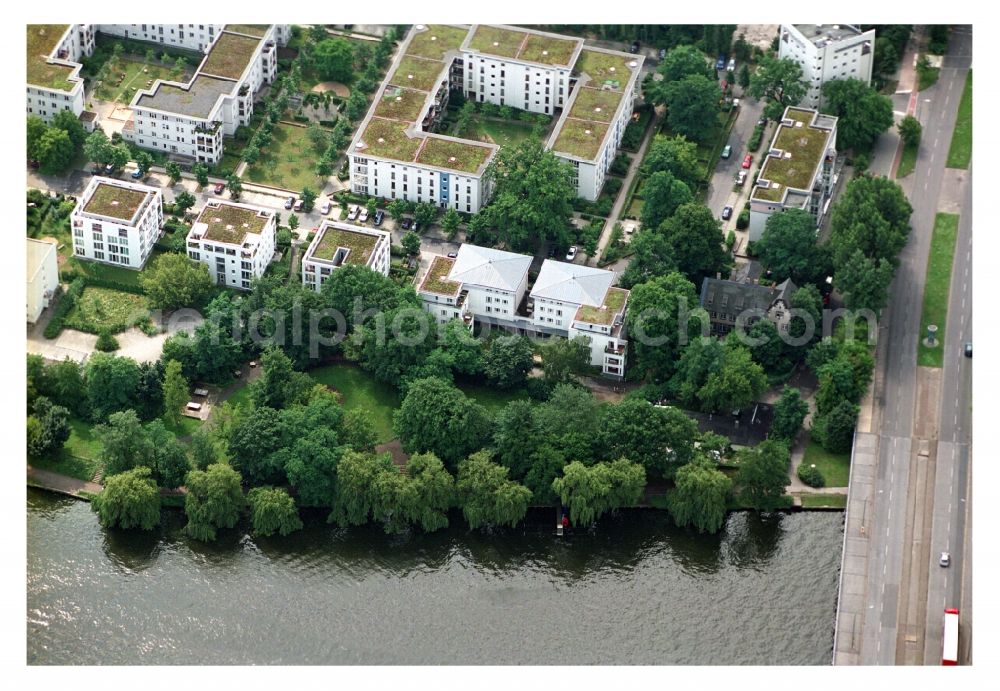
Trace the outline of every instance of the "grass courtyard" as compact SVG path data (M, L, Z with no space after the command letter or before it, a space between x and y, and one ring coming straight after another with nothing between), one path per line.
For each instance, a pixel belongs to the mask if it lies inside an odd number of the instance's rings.
M848 487L850 467L850 453L837 454L826 451L815 441L810 437L804 455L802 463L808 465L815 464L817 469L823 476L826 487Z
M100 444L93 432L92 424L74 417L70 418L71 434L59 455L54 458L44 458L28 457L28 463L33 467L63 474L82 480L88 481L92 479L100 465L98 459L100 448Z
M489 119L478 117L472 117L461 137L467 139L505 146L516 146L529 138L535 125L520 121L509 121Z
M918 348L918 366L941 367L943 363L944 340L953 258L957 235L959 216L955 214L938 213L935 219L927 270ZM928 348L922 343L928 324L935 324L938 328L937 334L939 345L934 348Z
M65 327L91 333L98 333L103 329L108 329L113 333L119 333L126 330L144 316L148 316L148 304L144 296L106 288L87 286L64 320Z
M326 181L315 173L315 165L322 152L317 152L307 133L307 127L280 122L273 129L273 142L253 165L247 167L244 178L252 182L299 192L307 186L319 193Z
M972 150L972 71L970 70L967 76L957 115L947 160L947 167L967 169L971 160Z
M174 68L148 62L143 57L123 54L118 60L117 67L109 71L108 77L89 94L96 99L128 105L138 89L146 89L158 79L186 82L193 74L195 66L189 66L179 71Z

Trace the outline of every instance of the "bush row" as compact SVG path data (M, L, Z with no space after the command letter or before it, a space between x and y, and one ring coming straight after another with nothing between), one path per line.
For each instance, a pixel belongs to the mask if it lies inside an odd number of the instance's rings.
M63 295L54 309L52 316L44 331L44 337L48 339L54 339L60 334L63 328L65 319L68 313L75 305L86 285L85 281L81 278L76 278L71 282L69 287Z

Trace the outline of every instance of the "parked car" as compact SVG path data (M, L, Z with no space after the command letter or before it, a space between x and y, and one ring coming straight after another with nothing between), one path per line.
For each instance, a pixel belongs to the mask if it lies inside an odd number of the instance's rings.
M639 41L633 41L630 46L629 51L631 53L635 54L639 53L640 45Z
M728 220L731 218L733 210L731 206L725 206L722 212L721 216L722 220Z
M730 58L728 62L727 69L727 71L734 72L735 74L736 67L736 63L735 58Z
M747 169L751 168L752 160L752 154L747 153L742 163L742 168Z
M721 158L726 159L730 158L732 150L732 146L727 144L723 149L721 154Z
M293 207L294 211L299 212L303 211L304 207L304 202L302 199L298 199L294 205Z
M418 223L415 219L412 224L411 229L413 232L417 232L419 229L419 225Z
M947 552L942 552L940 556L939 561L940 566L945 567L950 566L950 554Z
M359 214L360 209L361 208L355 205L350 205L348 215L346 220L352 221L356 220Z
M375 212L373 221L375 226L380 226L384 219L385 213L383 209L379 209Z
M332 203L329 201L325 201L320 209L320 213L325 216L331 212L332 208Z
M570 246L566 256L566 261L572 262L574 260L579 248L575 246Z
M758 121L757 125L761 127L767 126L768 122L768 118L765 116L761 116Z
M741 170L737 172L736 181L737 186L744 186L747 176L747 170Z
M965 342L964 347L964 353L965 357L972 358L972 344L970 340L969 342Z
M137 168L130 176L134 179L140 179L144 176L144 172L140 169Z
M361 207L360 212L358 218L358 223L365 223L369 216L367 207Z
M720 54L717 59L716 64L716 70L719 71L725 69L726 65L726 57L724 54Z
M550 258L554 258L556 255L556 248L552 245L548 250L547 257Z
M447 255L448 258L457 258L457 252L451 252L447 253Z
M410 230L413 224L413 219L409 218L404 218L401 223L401 228L404 230Z
M110 175L114 172L115 168L113 164L109 163L104 168L104 172L106 175Z
M214 193L217 195L221 195L225 189L225 184L223 183L217 183L214 188Z
M296 202L296 198L294 196L290 196L285 200L284 205L284 209L291 210Z

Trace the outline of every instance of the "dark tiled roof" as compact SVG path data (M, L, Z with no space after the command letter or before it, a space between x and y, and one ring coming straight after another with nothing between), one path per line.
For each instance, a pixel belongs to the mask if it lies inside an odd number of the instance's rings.
M701 287L700 305L708 311L735 317L748 310L759 310L766 313L776 301L781 300L789 305L791 294L798 288L788 279L774 287L749 283L743 283L721 279L705 278Z

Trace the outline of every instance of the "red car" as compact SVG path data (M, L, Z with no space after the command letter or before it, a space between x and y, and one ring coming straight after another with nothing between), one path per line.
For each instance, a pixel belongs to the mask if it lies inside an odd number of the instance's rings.
M752 154L747 154L743 160L742 164L742 168L747 169L751 168L752 158Z
M225 184L221 183L216 184L214 188L214 192L217 196L218 195L222 194L225 188Z

